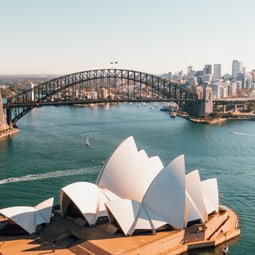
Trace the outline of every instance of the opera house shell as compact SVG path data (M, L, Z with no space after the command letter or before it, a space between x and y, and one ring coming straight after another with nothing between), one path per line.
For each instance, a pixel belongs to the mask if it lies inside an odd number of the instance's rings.
M62 188L60 192L60 203L61 211L63 216L70 216L74 218L82 217L89 226L96 225L102 217L106 218L127 236L134 234L135 231L150 231L154 233L158 230L164 228L179 229L183 229L193 222L200 223L205 223L208 219L208 215L218 211L219 205L217 180L214 178L201 181L198 169L187 173L186 174L184 155L179 156L165 166L158 156L149 157L144 150L138 150L135 142L132 136L122 142L108 159L100 173L95 184L87 182L79 182L73 183Z
M0 215L2 215L8 219L8 220L11 224L9 225L14 225L18 226L24 231L30 234L31 234L35 233L38 226L44 223L49 223L51 219L53 206L54 198L52 197L40 203L34 207L30 206L16 206L5 208L0 210ZM6 233L7 232L5 228L4 228L0 230Z

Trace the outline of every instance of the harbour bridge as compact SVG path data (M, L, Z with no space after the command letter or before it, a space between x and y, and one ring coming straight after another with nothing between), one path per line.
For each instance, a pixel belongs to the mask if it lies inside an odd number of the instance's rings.
M3 104L7 120L8 126L13 126L26 114L36 107L51 105L70 105L81 104L104 103L137 102L150 102L154 101L169 102L176 102L182 110L186 112L191 116L199 117L203 114L213 111L213 104L223 104L227 101L212 101L212 93L210 89L205 86L200 86L200 90L196 88L196 91L186 88L179 83L171 81L155 75L138 71L122 69L98 69L79 72L66 75L47 81L36 86L31 86L26 90L8 99L7 103ZM228 100L227 104L233 103Z
M70 74L47 81L36 86L30 86L30 88L8 99L3 106L6 112L7 122L9 125L15 124L17 121L34 108L47 105L66 105L117 102L147 102L156 101L169 102L173 101L179 104L184 110L189 110L192 103L200 101L197 94L192 91L182 87L179 83L168 80L155 75L138 71L121 69L98 69L94 70L84 71Z

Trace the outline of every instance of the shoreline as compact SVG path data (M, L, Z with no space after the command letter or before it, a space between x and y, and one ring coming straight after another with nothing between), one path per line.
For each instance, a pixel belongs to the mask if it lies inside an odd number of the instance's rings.
M212 119L198 118L192 118L192 117L188 115L184 115L179 113L176 115L182 118L197 124L217 124L222 123L228 121L254 121L255 119L255 115L253 114L234 114L236 115L235 117L217 118Z
M13 135L14 135L20 131L19 128L11 128L0 132L0 139L2 138L9 137Z

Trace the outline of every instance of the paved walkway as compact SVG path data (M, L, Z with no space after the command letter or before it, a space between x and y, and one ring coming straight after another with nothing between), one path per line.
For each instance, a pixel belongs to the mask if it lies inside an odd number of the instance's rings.
M187 234L188 230L170 231L164 231L153 234L148 233L125 237L120 233L114 233L114 229L106 223L98 225L95 227L83 227L78 220L75 224L72 220L64 219L60 215L55 215L50 224L45 225L35 236L6 237L0 236L0 255L40 255L54 253L52 254L71 255L113 255L128 254L155 255L162 254L174 255L182 253L190 249L195 249L203 247L216 246L240 235L240 229L237 227L238 223L238 217L231 209L225 212L211 217L206 225L205 232L201 235L201 230L200 226L196 236L194 236L193 227L191 232Z

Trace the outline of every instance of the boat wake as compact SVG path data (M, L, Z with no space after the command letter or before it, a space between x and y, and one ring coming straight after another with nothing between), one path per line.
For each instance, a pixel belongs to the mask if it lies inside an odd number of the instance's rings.
M255 134L245 133L238 132L232 131L229 132L236 135L252 136L255 136Z
M88 169L68 170L61 170L53 172L49 172L40 174L31 174L19 177L13 177L5 179L0 180L0 186L1 184L14 183L28 181L40 180L50 178L55 178L67 176L78 175L85 174L89 174L94 173L98 171L98 168L94 167L89 169Z

